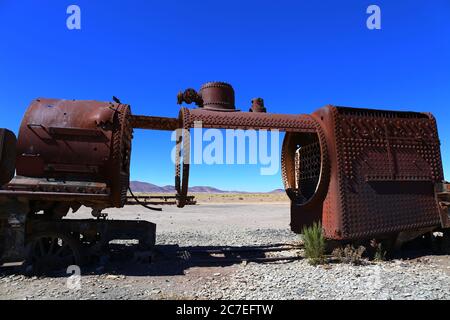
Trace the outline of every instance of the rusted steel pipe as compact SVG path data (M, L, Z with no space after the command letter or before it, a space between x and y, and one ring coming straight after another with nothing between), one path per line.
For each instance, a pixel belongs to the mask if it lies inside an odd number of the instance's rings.
M79 202L83 202L87 201L89 203L102 202L108 201L110 196L107 194L99 194L79 193L57 192L44 192L24 191L0 190L0 197L4 196L11 197L26 197L27 199L38 200L58 201Z
M202 128L236 129L249 130L247 129L260 130L268 130L275 129L288 132L311 132L313 133L317 131L317 121L309 115L302 114L298 115L277 114L246 112L226 112L214 111L203 109L194 109L182 108L180 114L180 118L183 128L193 128L196 122L201 122Z
M204 128L255 130L276 130L295 133L312 134L322 137L320 125L311 115L293 115L230 111L226 112L220 111L214 111L206 109L194 109L182 108L180 112L180 123L183 129L189 130L190 128L194 128L197 124ZM183 157L183 166L181 166L181 162L180 151L183 143L185 152L189 152L189 140L181 136L177 142L176 161L176 170L175 183L179 199L178 206L183 208L187 196L189 175L189 164L184 160L190 157ZM287 161L288 157L283 154L283 170L286 163L293 163L291 167L283 171L283 180L287 187L287 191L291 198L295 196L293 191L294 187L287 183L288 177L293 176L294 163ZM295 146L291 146L288 151L291 155L295 155ZM322 152L322 157L319 153L319 161L326 158L326 152ZM326 146L323 142L321 147L323 150ZM322 161L322 165L327 165L327 161Z
M175 118L158 117L150 116L133 115L129 118L131 126L136 129L156 130L167 131L171 131L176 130L179 126L179 119Z

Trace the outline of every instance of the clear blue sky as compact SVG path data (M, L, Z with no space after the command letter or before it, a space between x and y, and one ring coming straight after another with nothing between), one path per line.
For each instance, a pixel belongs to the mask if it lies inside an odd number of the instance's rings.
M130 1L70 0L0 0L0 125L17 131L23 114L31 100L37 97L88 99L109 101L113 95L130 104L135 114L176 116L179 108L175 103L177 91L190 87L198 88L202 83L213 80L228 81L235 87L238 107L247 110L251 97L260 96L264 98L269 111L283 113L309 113L326 104L360 107L432 112L438 119L446 175L450 169L450 129L448 125L450 109L450 0L416 1L403 0L387 1L338 1L234 1L168 1L134 0ZM172 146L169 133L136 131L132 163L132 178L162 185L173 184L173 166L169 159ZM190 185L210 185L224 189L266 191L281 187L281 176L260 176L258 166L193 166ZM82 30L72 32L66 28L66 9L72 3L81 7ZM366 8L371 4L380 5L382 12L382 30L366 29Z

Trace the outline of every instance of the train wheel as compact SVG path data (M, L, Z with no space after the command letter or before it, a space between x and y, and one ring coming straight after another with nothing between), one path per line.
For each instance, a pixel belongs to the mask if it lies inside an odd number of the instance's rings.
M40 275L65 270L71 265L81 265L83 261L83 257L80 244L78 240L66 235L55 233L43 233L32 237L28 243L26 249L26 258L25 269L27 273Z

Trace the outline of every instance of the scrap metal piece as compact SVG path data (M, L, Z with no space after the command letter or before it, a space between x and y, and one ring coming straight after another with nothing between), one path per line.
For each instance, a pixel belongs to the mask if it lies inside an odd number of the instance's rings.
M237 111L235 105L235 95L233 87L229 84L224 82L208 82L202 86L198 93L194 89L190 88L178 94L177 97L178 104L180 105L184 102L188 104L195 103L200 108L206 110L225 112L232 112Z
M435 197L434 185L443 181L443 174L439 141L435 119L430 114L413 112L402 112L378 110L358 109L344 107L326 106L313 114L323 129L329 152L330 177L328 185L318 186L315 197L307 204L292 204L291 214L293 231L300 232L303 226L310 224L311 220L321 221L327 238L340 240L365 239L382 236L395 235L405 231L440 227L439 204Z
M194 103L199 107L203 107L203 100L201 96L195 89L189 88L190 89L186 89L184 92L180 92L177 96L177 104L180 105L184 102L188 104Z
M232 112L237 111L235 105L235 95L233 87L229 84L224 82L210 82L203 85L200 90L200 95L203 101L202 107L206 110L225 112Z
M0 129L0 187L5 184L9 182L14 176L15 171L16 149L16 138L13 132L6 129Z
M396 239L396 244L429 231L450 228L450 188L443 180L443 170L436 121L432 115L426 113L360 109L334 106L326 106L309 115L305 114L291 115L266 113L262 98L253 99L251 112L237 112L235 104L235 94L231 85L221 82L211 82L202 86L200 93L190 88L178 96L178 103L197 103L197 109L181 108L178 118L169 118L132 115L130 107L116 99L114 103L106 102L47 99L36 99L29 107L22 123L16 145L15 134L0 128L0 215L0 255L7 250L7 256L20 258L26 239L40 232L56 232L64 234L81 234L96 253L111 239L137 236L150 246L154 244L155 225L101 220L69 221L60 219L71 209L75 211L83 204L99 212L106 208L123 206L128 199L127 192L129 186L131 147L133 128L177 131L175 175L176 203L181 208L193 201L188 195L190 144L189 130L201 123L202 128L285 131L281 157L283 182L291 203L291 230L300 233L304 227L321 221L326 239L344 240ZM98 243L97 235L106 234ZM11 180L15 168L18 176ZM147 204L154 198L146 198ZM136 196L135 203L142 201Z
M264 105L264 100L261 98L256 98L252 100L252 105L249 111L250 112L259 112L266 113L267 111L266 107Z
M180 111L180 122L183 129L178 133L176 145L176 165L175 184L179 201L178 207L184 207L188 191L189 171L189 162L190 140L187 136L187 132L199 122L203 128L237 129L276 130L290 132L316 133L321 131L320 127L314 118L308 115L285 115L281 114L249 113L238 112L232 113L200 109L192 109L182 108ZM183 159L181 162L181 151L183 148Z
M177 198L176 196L164 195L159 196L147 195L137 195L134 197L130 196L128 197L126 205L139 205L142 203L148 205L176 205L177 203ZM187 198L186 205L196 205L197 201L195 200L195 196L188 196ZM139 202L136 201L137 198Z
M432 115L425 113L360 109L344 107L327 106L309 115L288 115L248 112L227 113L203 109L181 109L180 116L181 127L188 130L198 123L204 128L233 129L278 130L286 132L282 154L282 175L286 191L291 201L291 229L297 232L317 221L321 221L327 238L339 240L368 239L372 237L397 235L406 231L444 227L442 208L436 198L434 186L443 181L443 171L436 122ZM188 178L184 176L180 187L181 172L179 158L176 177L180 197L186 197ZM189 171L189 166L184 164L185 171ZM180 149L181 140L177 143ZM234 94L229 99L234 99Z
M130 124L133 128L138 129L156 130L167 131L173 131L179 128L179 118L166 118L162 117L144 116L139 116L131 115L129 121L130 119Z
M17 174L25 177L36 178L57 179L63 181L84 181L95 183L106 184L109 196L103 207L121 207L125 204L129 181L129 170L131 151L132 127L130 123L130 106L123 104L92 101L84 101L49 99L38 99L32 102L25 115L20 130L17 145Z
M203 128L239 129L245 130L249 129L258 130L276 130L290 132L308 132L315 133L317 130L317 121L309 115L297 115L277 114L261 113L239 112L228 113L223 112L198 109L192 109L182 108L180 115L182 122L184 128L193 128L196 121L201 123Z

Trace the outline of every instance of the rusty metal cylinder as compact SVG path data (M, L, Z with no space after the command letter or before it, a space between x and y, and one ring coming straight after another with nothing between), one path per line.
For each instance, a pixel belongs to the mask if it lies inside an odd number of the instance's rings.
M122 207L126 200L126 194L129 183L129 170L131 149L132 129L129 123L130 107L124 104L92 101L80 101L49 99L37 99L32 102L27 111L22 122L18 138L16 168L18 176L41 178L48 178L65 181L80 181L90 183L105 183L105 191L110 195L110 202L108 206Z
M202 107L207 110L220 111L236 111L235 104L235 93L233 87L229 84L222 82L210 82L203 85L200 90L200 95L203 101Z

